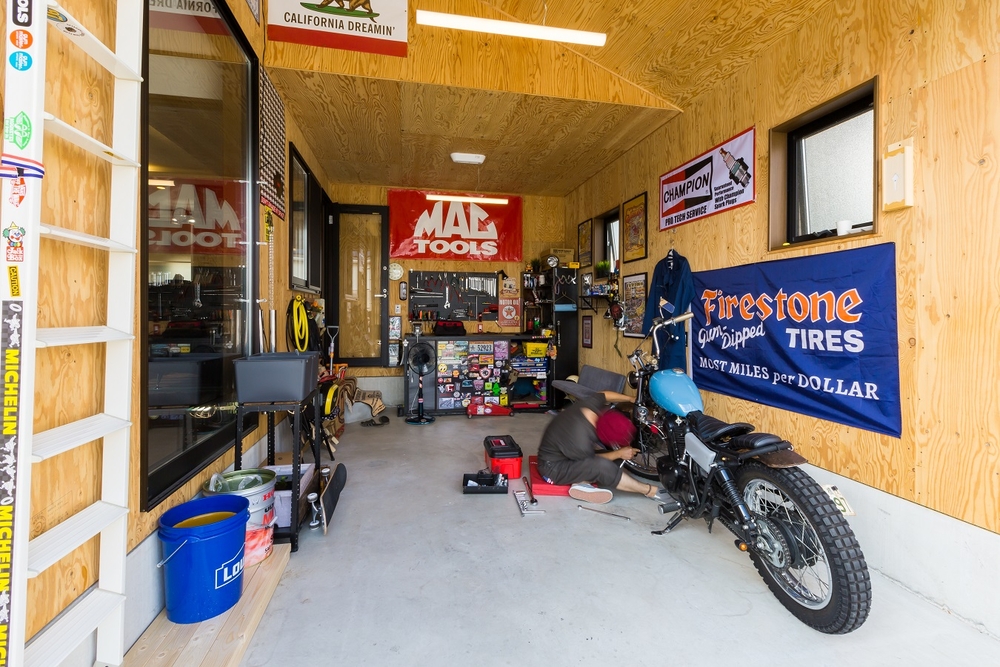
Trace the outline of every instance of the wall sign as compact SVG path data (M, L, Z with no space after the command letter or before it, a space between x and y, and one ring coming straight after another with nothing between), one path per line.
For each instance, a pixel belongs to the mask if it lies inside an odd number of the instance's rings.
M751 128L660 177L660 231L751 203L755 200L756 181L753 172L755 156L755 130Z
M385 55L405 57L407 53L407 0L318 0L314 2L301 2L297 0L270 0L268 4L267 35L270 40Z
M425 190L389 190L388 195L390 230L390 256L394 258L502 262L513 261L521 262L522 257L522 201L520 197L507 196L508 204L485 204L449 201L428 201Z
M897 437L901 436L901 418L896 310L895 244L883 244L848 251L693 273L695 288L692 353L693 377L699 388Z
M232 254L238 255L247 252L244 244L246 231L241 221L246 218L243 209L246 185L235 181L193 181L185 182L175 181L174 186L150 187L148 198L148 240L150 252L165 253Z

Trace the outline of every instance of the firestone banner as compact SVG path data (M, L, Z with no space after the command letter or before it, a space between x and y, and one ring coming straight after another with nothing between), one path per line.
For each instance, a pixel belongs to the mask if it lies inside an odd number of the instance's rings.
M756 180L752 171L755 161L755 130L751 128L660 177L660 231L751 203L755 200Z
M485 204L449 201L431 201L426 198L429 192L418 190L390 190L388 194L390 229L390 256L394 258L501 262L522 261L522 201L520 197L506 196L508 204Z
M894 244L883 244L855 250L693 273L695 288L692 359L694 381L702 389L754 401L827 420L897 437L901 434Z
M318 0L314 2L301 2L297 0L270 0L268 4L267 35L269 40L402 57L407 56L407 0Z

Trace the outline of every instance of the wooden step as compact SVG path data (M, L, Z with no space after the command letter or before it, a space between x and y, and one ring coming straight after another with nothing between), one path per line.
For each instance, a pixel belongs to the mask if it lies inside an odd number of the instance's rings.
M175 665L179 667L238 667L252 639L256 629L288 563L291 551L290 544L278 544L273 547L272 554L263 562L244 570L243 593L238 603L230 610L209 620L194 624L175 624L167 620L164 609L126 654L124 665L130 667L162 666Z

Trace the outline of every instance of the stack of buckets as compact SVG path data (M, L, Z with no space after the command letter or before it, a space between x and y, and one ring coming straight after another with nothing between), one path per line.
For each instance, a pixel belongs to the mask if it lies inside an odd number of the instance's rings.
M162 545L163 560L158 565L164 568L166 610L168 620L175 623L197 623L214 617L233 607L241 597L244 567L260 562L271 553L273 542L275 472L267 470L242 470L212 477L203 487L205 497L184 503L164 513L159 522L159 535Z

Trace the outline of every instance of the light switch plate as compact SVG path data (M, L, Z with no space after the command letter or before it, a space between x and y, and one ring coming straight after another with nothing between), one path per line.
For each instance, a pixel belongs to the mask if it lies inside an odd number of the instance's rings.
M395 306L394 310L394 314L398 315L401 314L401 304L396 303Z
M913 206L913 139L909 138L904 141L892 144L888 147L883 157L882 190L882 211L891 211Z

